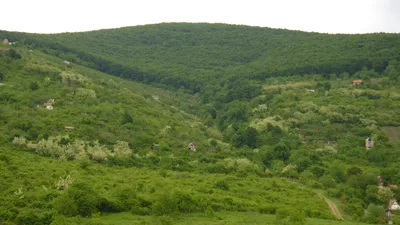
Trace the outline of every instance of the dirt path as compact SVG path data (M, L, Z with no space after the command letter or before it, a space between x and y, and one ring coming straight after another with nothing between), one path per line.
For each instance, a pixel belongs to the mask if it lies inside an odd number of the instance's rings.
M334 202L326 197L322 194L317 192L317 191L310 189L319 196L323 198L329 206L330 210L331 208L332 213L337 219L345 221L341 213ZM299 187L301 188L305 188L300 184Z
M343 218L341 213L338 209L335 203L321 194L319 194L327 203L329 206L332 212L338 219L343 220L345 219Z

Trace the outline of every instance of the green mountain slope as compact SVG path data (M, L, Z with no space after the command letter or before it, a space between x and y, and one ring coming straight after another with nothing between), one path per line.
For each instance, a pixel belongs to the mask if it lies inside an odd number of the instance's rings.
M50 35L24 35L25 42L39 46L49 47L55 51L52 53L71 60L78 60L82 63L106 72L127 78L150 83L158 83L173 86L177 88L183 87L195 92L203 90L205 83L215 82L223 76L226 80L230 77L241 77L253 79L264 79L272 76L316 73L320 74L341 73L346 72L353 73L362 69L362 67L373 68L377 71L382 71L390 59L399 59L400 34L334 35L255 27L227 25L223 24L179 24L160 24L78 33L70 33Z
M258 218L275 219L269 223L319 223L310 218L335 219L322 196L335 203L346 220L373 223L385 222L385 209L392 198L400 199L400 190L392 184L400 184L400 147L397 133L400 125L400 90L399 34L331 35L252 27L215 24L160 24L153 25L79 33L48 35L0 32L0 38L6 37L18 44L2 48L0 54L0 140L3 145L1 160L4 165L3 179L14 185L4 185L3 200L8 205L0 209L0 219L21 223L26 218L58 224L89 223L105 220L118 224L118 215L147 223L178 223L193 218L210 222L224 215L227 222L241 224L233 213L249 211L258 215L248 223L260 223ZM28 171L35 167L54 176L49 180L32 172L42 183L30 182L23 173L12 173L17 167L18 157L34 161L43 160L44 167L29 163L22 170ZM76 197L77 192L92 200L86 209ZM369 137L375 142L372 149L365 149L365 140ZM47 199L41 195L41 189L48 189L52 197ZM42 107L54 98L53 111ZM188 143L195 143L197 152L188 152ZM385 188L378 188L377 176L381 176ZM15 200L28 191L31 198ZM53 171L57 163L66 170ZM361 84L353 86L353 80L361 80ZM40 214L40 207L46 208L46 214ZM115 187L124 184L123 192ZM64 200L70 207L61 207ZM336 224L328 220L320 223ZM258 213L276 214L265 216ZM45 159L36 155L54 158ZM68 174L74 179L71 183Z
M90 69L66 63L59 59L44 54L38 51L29 51L25 48L18 48L18 52L22 55L22 59L14 60L3 56L0 65L2 77L0 89L1 114L2 122L0 138L2 142L7 142L16 136L22 136L32 141L38 141L52 136L67 135L72 139L80 139L88 141L98 141L106 145L111 145L119 141L127 142L134 149L150 149L155 146L161 149L185 149L189 142L197 143L199 149L207 149L209 145L207 139L212 138L213 128L207 128L194 116L189 114L178 108L182 105L169 105L176 102L179 98L174 94L154 88L127 82L123 82L119 79ZM50 99L54 99L53 110L48 110L44 106ZM193 98L189 96L187 102Z

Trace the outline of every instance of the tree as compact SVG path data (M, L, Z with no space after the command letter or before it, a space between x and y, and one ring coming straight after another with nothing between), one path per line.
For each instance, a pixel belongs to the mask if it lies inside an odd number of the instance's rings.
M326 82L318 82L317 84L317 88L322 88L328 91L331 89L331 83L328 81L324 81Z
M14 49L12 48L8 50L6 54L8 56L14 59L20 59L23 57Z
M252 127L248 127L244 130L239 130L239 133L237 137L234 141L236 146L236 147L240 147L246 145L251 148L255 148L257 145L257 137L258 133L256 129Z
M34 91L39 89L39 86L37 82L31 82L30 84L30 88L33 92Z
M278 159L284 161L286 161L290 156L290 150L288 146L281 142L277 144L276 144L273 149L273 155L274 159Z
M356 166L354 166L350 168L347 170L347 175L350 176L354 175L355 176L361 175L363 173L362 169Z
M131 115L127 112L124 112L123 116L122 114L121 123L123 125L129 123L133 123L133 119Z
M329 174L338 182L342 182L346 181L346 175L345 170L346 172L346 167L344 163L338 160L336 160L332 162L329 168Z

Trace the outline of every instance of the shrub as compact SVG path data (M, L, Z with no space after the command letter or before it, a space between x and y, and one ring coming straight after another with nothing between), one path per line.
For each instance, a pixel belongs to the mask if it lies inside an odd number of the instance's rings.
M276 214L277 208L276 210L276 206L268 205L264 205L260 207L258 211L261 213L266 214Z
M16 222L19 224L25 224L29 225L42 224L46 225L51 223L53 220L53 215L51 212L34 209L27 209L29 210L24 210L20 212L16 218Z
M58 213L59 213L66 216L75 216L79 215L78 207L74 201L74 200L64 195L65 196L58 197L54 202L54 207Z
M196 202L193 198L191 194L182 192L176 192L174 195L177 200L179 212L184 213L190 213L198 211Z
M323 176L319 178L319 182L323 185L325 189L332 188L336 187L336 182L332 176L328 175L323 175Z
M73 181L73 178L69 175L65 176L65 177L66 178L60 177L58 182L55 186L60 190L64 190L68 189L69 185L71 185Z
M55 201L55 207L57 211L61 214L68 216L74 216L78 214L84 217L90 217L94 213L98 211L98 207L100 202L100 198L93 189L89 186L83 183L74 183L62 196L58 197Z
M214 185L214 187L221 190L225 190L225 191L229 190L229 186L227 182L224 180L221 180L217 181Z
M16 145L20 145L25 146L27 142L26 138L24 137L14 137L13 141L11 142Z
M158 220L157 224L162 225L170 225L174 224L173 221L173 219L169 216L162 216L158 218Z
M349 215L353 215L362 216L364 213L364 204L363 200L356 198L351 198L348 202L346 209L345 207L345 212L349 214Z
M157 215L167 215L174 214L178 212L179 212L178 204L177 200L172 194L168 193L164 193L164 194L159 195L157 199L153 204L153 208L152 206L153 212Z
M284 225L304 225L305 223L305 213L302 211L290 211L286 209L281 209L277 211L276 216L276 220L277 224Z
M368 213L367 214L363 219L364 222L373 223L377 223L380 221L385 219L385 210L382 206L378 206L371 203L368 207L367 209Z
M115 145L114 146L114 156L117 157L127 157L132 155L132 152L130 148L129 147L128 143L123 141L117 141Z
M111 201L105 198L100 198L99 203L97 207L99 211L104 212L119 212L126 211L125 207L119 202L117 201L118 202Z

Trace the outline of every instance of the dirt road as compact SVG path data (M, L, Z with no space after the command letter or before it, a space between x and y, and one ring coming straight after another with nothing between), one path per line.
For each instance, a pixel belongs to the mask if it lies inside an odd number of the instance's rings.
M343 220L345 219L343 218L341 213L338 209L335 203L321 194L319 194L327 203L329 206L332 212L338 219Z

